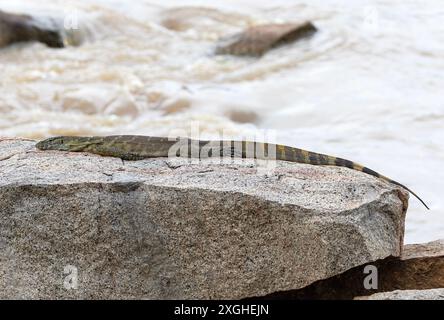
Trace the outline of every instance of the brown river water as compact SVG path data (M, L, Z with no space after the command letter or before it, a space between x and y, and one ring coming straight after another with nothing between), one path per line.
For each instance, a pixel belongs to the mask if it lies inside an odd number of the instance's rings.
M15 45L0 51L0 136L18 136L38 139L55 135L105 135L112 134L185 135L204 138L256 138L338 156L361 163L410 187L430 205L429 212L412 196L406 222L406 243L421 242L444 238L444 23L444 2L440 0L416 1L276 0L195 1L53 0L0 0L0 10L59 18L68 30L84 38L83 45L59 50L36 43ZM295 22L311 20L320 30L314 37L272 50L260 58L217 56L213 54L218 39L260 23Z

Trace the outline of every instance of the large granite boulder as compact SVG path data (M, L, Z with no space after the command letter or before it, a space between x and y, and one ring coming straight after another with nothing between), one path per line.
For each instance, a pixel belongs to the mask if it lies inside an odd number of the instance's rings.
M86 154L35 150L34 141L14 139L0 139L0 298L138 298L233 299L265 295L273 292L301 288L319 280L328 278L360 265L390 256L399 256L401 252L408 196L403 190L368 175L345 168L313 166L283 162L260 162L238 159L220 163L213 159L199 160L157 158L132 162Z
M19 42L37 41L43 43L50 47L56 48L60 48L64 47L64 39L61 30L56 26L55 21L40 21L28 15L22 14L15 14L4 12L0 10L0 48Z

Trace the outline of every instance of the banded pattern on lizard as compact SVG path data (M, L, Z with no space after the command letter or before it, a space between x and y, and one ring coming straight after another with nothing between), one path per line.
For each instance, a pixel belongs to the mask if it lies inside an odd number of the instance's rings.
M416 197L428 210L429 208L423 200L407 187L366 167L349 160L287 146L257 142L243 141L216 141L194 140L186 138L178 138L174 139L163 137L157 137L126 135L88 137L64 136L51 138L38 142L36 147L41 150L53 150L77 152L87 152L104 156L118 157L124 160L140 160L145 158L178 156L185 157L200 157L224 156L272 160L280 160L306 164L345 167L371 175L398 186L406 190Z

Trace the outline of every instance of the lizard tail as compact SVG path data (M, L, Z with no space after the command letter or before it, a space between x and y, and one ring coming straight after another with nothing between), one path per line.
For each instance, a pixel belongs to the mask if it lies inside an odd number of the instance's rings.
M411 190L402 184L390 179L388 181L403 188L409 192L414 196L415 196L429 211L430 209L424 201L416 194Z
M414 192L410 189L404 185L398 182L380 174L377 172L373 170L368 168L352 162L351 168L365 173L376 177L398 186L406 190L419 200L429 211L430 209L424 201ZM339 158L336 158L336 162L348 161ZM349 165L345 165L345 166L350 167Z
M400 183L382 175L377 172L349 160L344 159L317 153L295 148L280 145L276 145L277 157L278 160L284 160L289 161L309 164L316 165L325 165L345 167L359 171L373 176L394 184L406 190L419 200L428 210L430 210L426 203L415 193L407 187Z

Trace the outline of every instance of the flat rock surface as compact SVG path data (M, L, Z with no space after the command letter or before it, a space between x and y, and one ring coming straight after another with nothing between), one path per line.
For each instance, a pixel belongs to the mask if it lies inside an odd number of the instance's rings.
M444 239L440 239L432 242L417 244L409 244L404 247L403 253L401 259L403 260L418 259L438 257L444 258Z
M302 288L318 280L328 278L360 265L390 256L399 256L401 252L408 195L397 187L365 174L345 168L315 166L282 162L261 162L238 159L219 160L211 159L200 160L156 158L133 162L87 154L35 150L34 141L0 138L0 298L94 298L98 299L121 298L209 299L213 298L232 299L264 295L278 291Z

